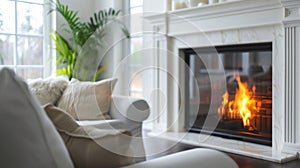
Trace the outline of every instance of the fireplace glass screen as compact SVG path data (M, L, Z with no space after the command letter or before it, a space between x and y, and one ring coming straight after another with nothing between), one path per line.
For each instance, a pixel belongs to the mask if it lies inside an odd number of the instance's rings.
M185 125L187 130L195 132L207 133L216 136L220 136L226 138L231 138L266 145L271 145L272 139L272 43L256 43L254 44L249 44L222 46L201 48L183 49L184 58L189 67L189 71L185 73L186 82L186 87L185 96L188 103L185 107L186 115ZM211 124L207 121L214 121L218 124ZM194 92L199 91L198 97Z

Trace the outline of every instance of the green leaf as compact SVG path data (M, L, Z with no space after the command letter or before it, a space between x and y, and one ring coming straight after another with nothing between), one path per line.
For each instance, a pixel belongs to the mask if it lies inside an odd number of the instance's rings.
M95 74L93 78L93 81L97 81L97 80L102 73L107 69L107 65L103 65L105 66L101 66L100 69L99 67Z
M54 32L54 33L50 35L51 39L54 41L57 53L58 53L56 61L56 64L63 68L57 70L56 73L59 75L63 74L68 76L70 80L72 77L72 73L75 67L76 61L77 52L76 49L72 49L64 38L62 38L60 34L56 32Z

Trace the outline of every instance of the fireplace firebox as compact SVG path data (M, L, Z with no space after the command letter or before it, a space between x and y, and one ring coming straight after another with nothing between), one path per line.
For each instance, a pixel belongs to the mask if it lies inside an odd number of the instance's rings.
M186 116L185 126L188 131L205 133L213 135L266 145L272 146L272 43L264 43L244 44L223 46L182 49L185 61L189 67L189 71L184 74L187 81L185 95L186 99L189 104L185 106ZM195 92L199 93L197 98Z

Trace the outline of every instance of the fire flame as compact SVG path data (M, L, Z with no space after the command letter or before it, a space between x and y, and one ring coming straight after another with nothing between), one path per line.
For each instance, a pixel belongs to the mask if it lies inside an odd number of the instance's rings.
M254 98L256 88L254 85L250 90L247 83L245 82L241 82L239 74L238 76L234 76L238 84L238 88L236 89L236 93L233 100L229 100L229 94L227 90L224 95L222 97L223 99L221 107L218 108L218 114L222 116L223 120L224 118L229 119L242 119L244 127L245 126L251 127L251 120L254 116L254 113L259 112L262 103L261 100Z

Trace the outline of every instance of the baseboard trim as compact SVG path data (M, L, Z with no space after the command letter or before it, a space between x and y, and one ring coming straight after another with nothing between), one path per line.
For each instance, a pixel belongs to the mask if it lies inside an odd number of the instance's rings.
M300 158L300 144L294 144L288 143L284 143L283 150L283 152L290 153L297 153L299 160Z

